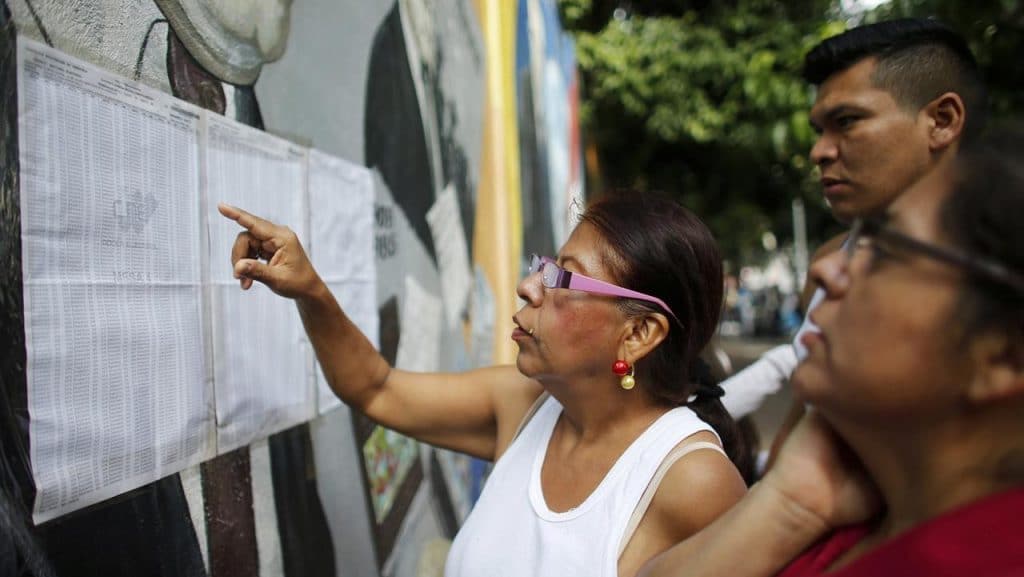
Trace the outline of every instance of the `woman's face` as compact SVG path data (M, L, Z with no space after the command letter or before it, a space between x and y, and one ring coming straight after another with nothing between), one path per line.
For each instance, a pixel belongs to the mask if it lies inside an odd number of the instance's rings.
M511 337L520 345L516 364L522 373L538 380L555 379L566 381L613 376L611 366L618 356L618 348L625 317L617 305L617 299L576 290L544 287L539 273L529 275L518 284L517 293L526 303L513 317L517 327ZM615 283L617 279L613 278L604 261L603 240L591 224L581 223L574 231L558 255L557 264L568 271Z
M959 347L956 308L959 298L962 274L957 268L911 250L896 250L880 240L857 247L848 255L843 250L817 262L812 269L813 278L826 290L826 299L810 316L822 330L803 339L809 350L808 359L797 368L792 380L796 393L838 425L846 416L861 424L939 419L961 407L962 386L970 379L966 353ZM949 246L939 231L938 211L949 190L949 175L937 172L912 187L892 205L887 225L890 229L931 245Z

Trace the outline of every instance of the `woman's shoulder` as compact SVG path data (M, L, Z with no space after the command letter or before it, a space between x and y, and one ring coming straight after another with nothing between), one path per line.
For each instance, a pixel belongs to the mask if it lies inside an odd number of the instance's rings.
M634 573L646 560L691 536L709 524L739 501L746 492L746 487L739 473L724 453L711 447L720 447L717 437L709 431L701 431L683 439L665 459L663 474L636 530L630 537L620 558L620 573Z
M710 431L702 431L689 436L679 443L673 453L684 455L669 466L652 500L648 514L652 521L664 527L666 533L674 535L680 540L687 537L708 524L737 502L746 493L746 485L736 468L723 451L713 449L721 446L717 436Z

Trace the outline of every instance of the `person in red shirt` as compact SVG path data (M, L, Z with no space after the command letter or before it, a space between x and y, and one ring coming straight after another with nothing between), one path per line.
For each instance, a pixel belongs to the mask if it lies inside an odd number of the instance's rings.
M837 576L1024 576L1024 229L1018 220L1024 212L1024 129L1000 129L964 151L955 166L925 177L897 199L883 217L855 221L845 250L816 262L811 274L826 296L811 316L820 329L803 337L809 353L792 377L794 392L812 408L781 449L777 463L741 502L715 523L646 564L641 577L708 575L806 577L826 574Z

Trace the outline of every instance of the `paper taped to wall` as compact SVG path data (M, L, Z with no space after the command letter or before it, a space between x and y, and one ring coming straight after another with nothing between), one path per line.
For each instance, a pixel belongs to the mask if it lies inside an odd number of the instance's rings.
M163 477L212 456L213 421L211 390L204 355L200 253L199 110L150 89L121 79L34 42L18 40L19 118L25 321L32 466L37 488L34 518L39 523Z
M232 275L229 254L240 228L216 212L217 202L227 202L292 228L305 244L312 219L326 280L357 325L377 344L376 271L373 253L373 183L368 170L208 112L27 39L18 38L20 186L30 448L37 493L33 518L39 523L117 495L314 418L318 410L313 355L293 303L258 284L242 292ZM309 186L320 206L314 219L308 207Z

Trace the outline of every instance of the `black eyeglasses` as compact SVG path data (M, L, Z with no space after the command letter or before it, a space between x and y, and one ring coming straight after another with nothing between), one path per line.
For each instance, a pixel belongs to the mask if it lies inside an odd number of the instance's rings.
M887 227L881 219L874 218L856 219L851 228L849 238L845 246L847 258L852 258L854 252L859 248L884 243L892 248L910 251L966 270L995 282L1008 286L1019 292L1024 293L1024 276L993 260L973 255L953 247L944 247L924 242Z

